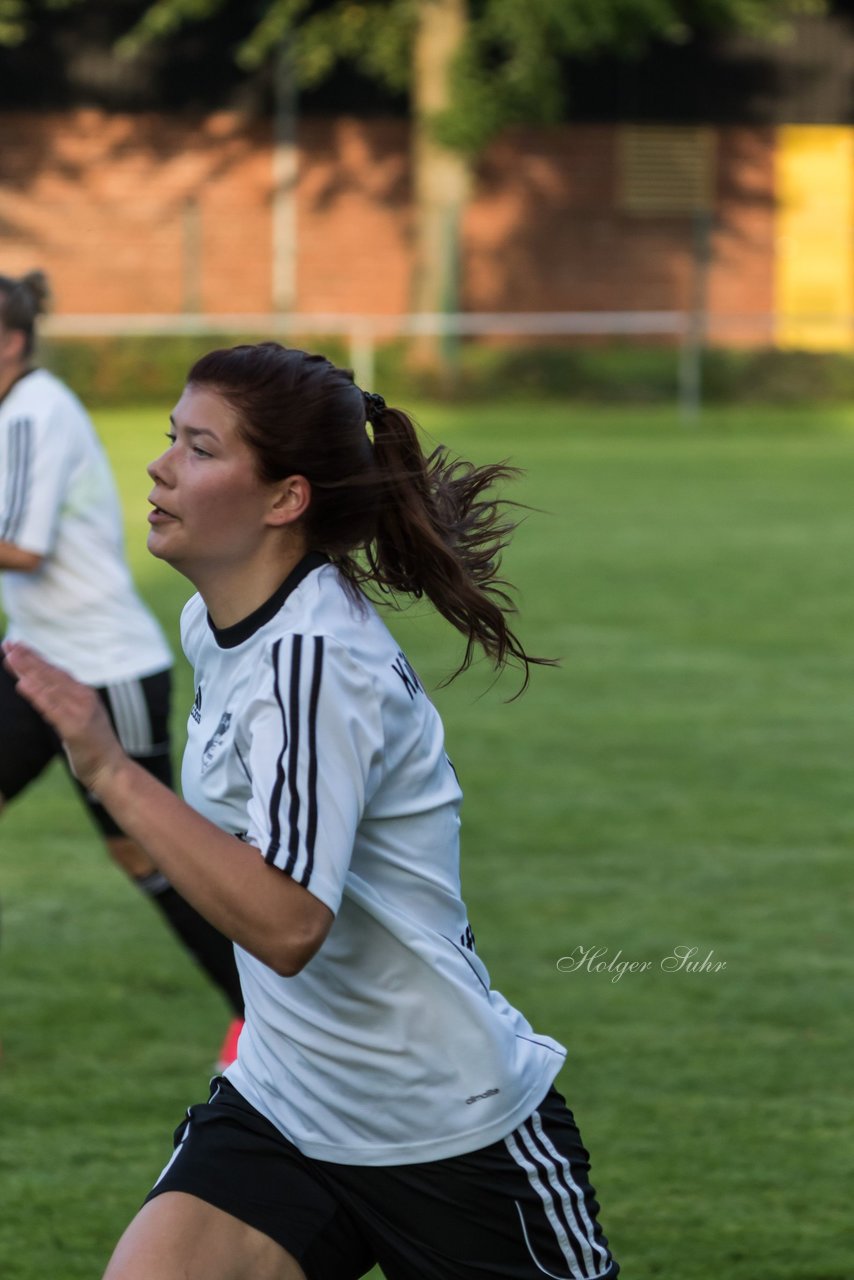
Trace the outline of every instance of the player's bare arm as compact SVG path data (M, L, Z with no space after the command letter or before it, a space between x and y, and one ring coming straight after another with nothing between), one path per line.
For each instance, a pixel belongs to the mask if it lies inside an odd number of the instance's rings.
M43 562L43 556L26 550L8 541L0 540L0 571L28 572L36 572L41 566Z
M60 734L76 777L95 794L130 838L136 840L175 887L219 930L284 977L298 973L321 946L334 919L331 911L312 894L258 856L258 851L224 832L202 817L126 755L95 692L39 657L24 645L7 642L3 647L6 666L18 680L18 690Z

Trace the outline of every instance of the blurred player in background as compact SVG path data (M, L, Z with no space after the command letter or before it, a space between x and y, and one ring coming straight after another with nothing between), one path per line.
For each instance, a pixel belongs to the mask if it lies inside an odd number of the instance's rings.
M97 691L128 755L167 786L171 785L169 718L172 655L159 625L135 593L123 553L122 513L106 457L84 408L63 383L34 364L35 327L48 302L46 276L36 270L18 279L0 276L0 575L9 636L23 641ZM171 926L225 996L234 1015L219 1057L225 1065L233 1056L244 1009L231 943L213 928L172 886L136 842L126 836L102 806L81 787L82 797L103 836L111 857L161 910ZM0 809L25 789L62 750L58 737L16 692L9 674L0 669Z
M507 468L454 461L442 448L425 458L411 421L323 358L268 343L211 353L196 363L174 412L170 447L153 463L149 549L188 577L198 591L182 612L182 643L195 669L196 697L183 764L184 802L127 759L93 693L18 645L5 650L21 689L62 735L77 773L198 909L235 941L248 1011L235 1062L180 1127L174 1156L114 1253L107 1280L356 1280L378 1263L389 1280L542 1280L542 1276L611 1280L619 1272L598 1222L587 1156L571 1113L553 1085L566 1053L490 987L459 891L459 781L444 748L443 725L420 680L360 587L427 598L466 638L465 667L478 646L499 666L545 662L527 655L510 627L499 554L513 529L490 490Z

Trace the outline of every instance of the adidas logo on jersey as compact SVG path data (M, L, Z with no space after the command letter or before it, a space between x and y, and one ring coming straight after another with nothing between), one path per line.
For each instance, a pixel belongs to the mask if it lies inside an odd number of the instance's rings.
M201 720L201 715L202 697L201 686L199 686L196 691L194 704L191 710L192 719L198 724Z
M465 1100L467 1105L471 1105L479 1101L484 1100L496 1095L501 1091L497 1088L493 1087L479 1094L470 1096Z

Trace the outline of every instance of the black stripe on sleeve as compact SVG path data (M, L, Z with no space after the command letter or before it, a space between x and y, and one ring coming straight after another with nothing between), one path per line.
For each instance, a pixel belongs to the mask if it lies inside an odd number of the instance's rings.
M19 533L27 501L31 480L30 476L31 460L31 419L21 418L13 421L9 429L9 465L6 488L6 516L0 531L0 539L14 543Z
M308 749L309 753L306 837L306 866L300 882L303 887L308 887L313 868L318 816L317 793L318 760L317 753L317 714L321 684L324 648L323 638L318 636L314 640L314 665L310 695L308 723Z
M21 441L21 452L20 473L17 508L15 514L15 522L10 537L15 540L20 534L32 484L33 425L31 419L20 419L17 424Z
M15 540L20 534L32 484L33 425L31 419L20 419L17 424L21 443L20 475L14 526L10 536Z
M19 450L20 441L17 420L9 424L7 451L7 467L5 501L5 517L0 528L0 540L11 541L11 531L19 486L18 482Z
M16 482L18 459L18 434L16 428L17 424L13 421L9 426L7 447L7 460L6 485L4 499L4 518L0 526L0 540L9 541L9 537L17 489Z
M289 698L290 726L290 738L288 760L288 784L290 797L288 858L284 869L288 875L293 873L299 849L299 823L300 801L297 773L299 758L299 736L300 732L299 711L299 702L302 644L303 636L296 633L293 637L293 644Z
M271 794L269 810L270 824L270 841L264 859L269 863L273 863L279 850L281 841L280 808L285 776L284 759L288 744L288 735L287 718L281 692L279 674L279 656L282 640L277 640L272 647L272 660L274 675L274 695L281 715L282 725L282 746L277 758L275 779Z

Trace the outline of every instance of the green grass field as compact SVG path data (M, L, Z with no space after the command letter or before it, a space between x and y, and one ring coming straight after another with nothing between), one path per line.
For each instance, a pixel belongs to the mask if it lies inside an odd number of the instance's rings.
M464 888L481 952L499 989L570 1049L562 1084L589 1146L606 1229L627 1280L846 1280L854 1276L851 985L852 729L854 725L854 411L708 412L699 431L684 430L669 410L632 413L552 406L422 410L430 434L481 460L509 455L528 471L514 495L534 506L506 562L520 589L520 632L533 652L563 657L561 670L535 672L529 693L511 704L512 678L493 686L483 665L436 695L464 791ZM3 1064L0 1068L0 1268L3 1280L94 1277L169 1152L171 1131L189 1102L203 1098L225 1011L144 904L109 866L59 767L5 814L1 827ZM146 460L160 450L165 412L101 412L97 418L122 484L137 582L173 635L188 585L144 553ZM460 652L453 635L419 608L391 623L426 683L435 686ZM581 950L650 964L644 972L559 971L558 961ZM721 969L667 972L660 963L681 946ZM181 669L176 702L177 739L192 698L189 674Z

